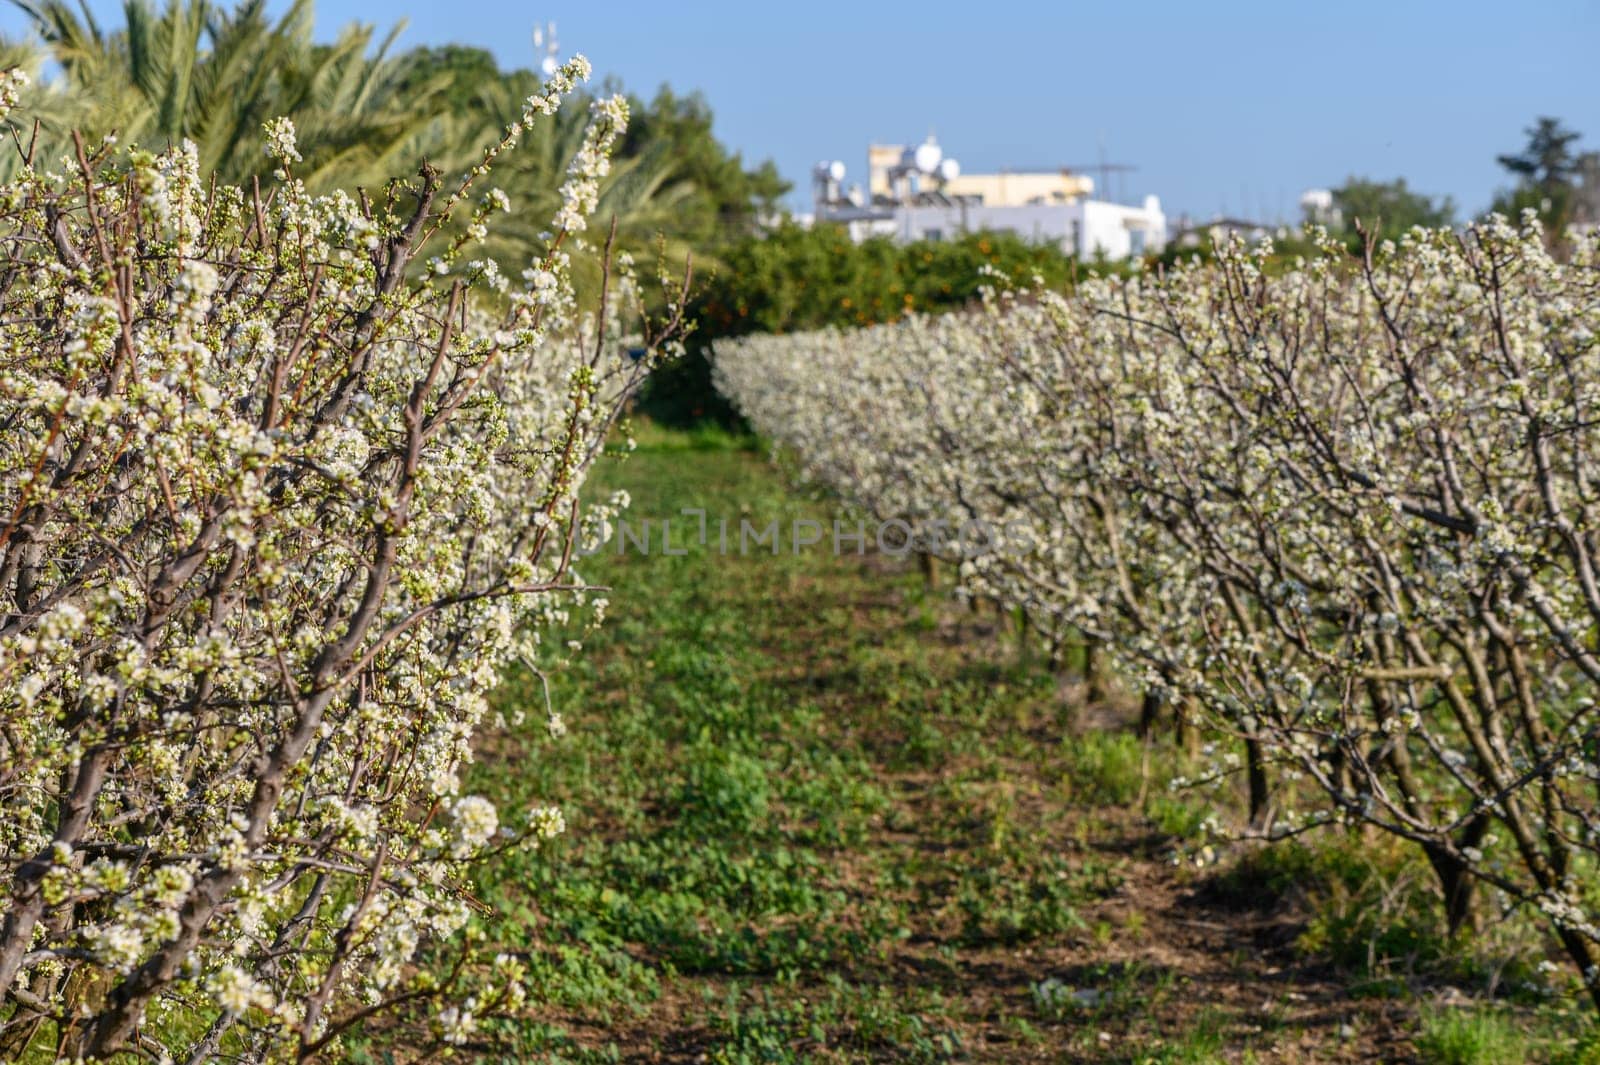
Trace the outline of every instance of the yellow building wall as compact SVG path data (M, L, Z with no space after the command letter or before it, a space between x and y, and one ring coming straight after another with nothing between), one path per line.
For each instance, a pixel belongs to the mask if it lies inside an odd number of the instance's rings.
M1055 202L1068 201L1088 196L1093 192L1093 180L1085 176L1060 172L1052 173L1024 173L964 174L940 186L942 192L954 196L978 195L986 206L1014 206L1037 202Z
M869 194L874 197L891 195L892 189L888 175L888 171L899 164L904 148L900 145L884 145L872 144L868 150L869 184Z
M986 206L1016 206L1039 202L1061 202L1087 197L1094 192L1094 180L1084 175L1056 171L1052 172L1007 172L984 174L963 174L951 181L940 184L924 177L923 188L936 187L951 196L979 196ZM891 196L895 193L888 173L899 165L905 148L901 145L873 144L868 147L868 192L872 197Z

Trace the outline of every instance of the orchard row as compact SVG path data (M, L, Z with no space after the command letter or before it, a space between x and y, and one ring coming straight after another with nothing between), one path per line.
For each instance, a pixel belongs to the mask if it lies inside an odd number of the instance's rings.
M1336 824L1390 832L1413 842L1432 864L1451 930L1470 927L1492 908L1536 913L1600 1004L1600 574L1600 241L1577 239L1566 262L1551 258L1531 218L1521 230L1499 219L1458 232L1417 230L1358 259L1331 242L1287 272L1268 269L1270 249L1233 247L1214 264L1187 264L1162 275L1089 280L1069 296L990 291L981 310L856 331L754 337L718 344L715 378L760 433L797 457L803 473L881 521L1032 530L1026 549L978 552L925 543L957 568L962 592L1016 611L1050 648L1086 640L1142 700L1147 724L1169 713L1208 736L1209 766L1189 785L1218 788L1237 778L1249 804L1241 831L1274 838Z

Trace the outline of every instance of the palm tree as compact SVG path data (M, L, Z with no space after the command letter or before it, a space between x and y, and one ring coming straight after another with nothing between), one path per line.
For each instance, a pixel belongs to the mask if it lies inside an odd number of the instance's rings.
M47 136L62 142L70 126L94 137L115 131L123 140L157 148L187 138L198 145L202 167L228 181L241 183L270 169L261 148L261 123L283 114L296 120L311 180L323 186L376 181L395 171L398 159L427 149L441 117L436 86L413 83L405 100L394 91L404 78L404 60L389 57L398 26L373 50L374 29L352 24L330 45L314 44L312 0L296 0L278 22L268 20L264 0L247 0L230 12L203 0L171 0L160 12L147 0L125 0L123 29L105 32L85 6L76 10L63 0L13 0L29 15L47 58L60 67L59 83L41 87Z
M570 107L529 127L514 151L501 159L493 180L512 200L514 211L486 250L507 265L543 243L541 235L559 206L558 191L568 164L582 140L588 120L586 107ZM604 224L616 219L618 247L638 252L651 249L659 234L675 230L674 214L695 192L693 184L676 178L676 163L665 144L652 144L616 161L603 187L595 219ZM538 77L526 71L514 71L492 79L473 78L470 82L453 81L447 92L459 101L448 124L449 137L436 161L447 170L464 170L475 162L484 147L500 138L506 115L519 113L523 101L538 88ZM687 250L678 241L664 242L668 258L679 263Z

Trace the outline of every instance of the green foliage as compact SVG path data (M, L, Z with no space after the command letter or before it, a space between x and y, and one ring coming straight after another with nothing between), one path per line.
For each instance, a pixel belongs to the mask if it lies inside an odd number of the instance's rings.
M1536 1000L1548 991L1547 981L1536 969L1544 950L1535 931L1515 918L1502 918L1477 935L1466 929L1452 940L1443 922L1437 881L1420 855L1388 838L1331 832L1274 843L1247 852L1213 881L1213 889L1244 907L1288 905L1301 911L1305 922L1296 946L1307 955L1326 959L1366 978L1363 990L1378 995L1402 993L1419 973L1474 989L1487 988Z
M1529 1063L1548 1065L1597 1065L1600 1061L1600 1031L1591 1015L1575 1015L1568 1007L1549 1002L1531 1009L1502 1002L1473 1002L1458 1000L1429 1003L1420 1009L1413 1041L1416 1052L1415 1059L1424 1065L1507 1065Z
M940 1004L934 995L916 995L908 1002L886 988L858 987L833 976L815 1001L785 1001L765 993L743 993L736 987L730 990L713 1021L718 1042L707 1059L717 1065L795 1065L837 1055L847 1060L882 1060L883 1054L905 1062L940 1062L960 1059L961 1041L958 1034L947 1029L936 1016Z
M1596 1028L1592 1020L1577 1026L1563 1022L1559 1029L1561 1036L1556 1051L1550 1055L1551 1065L1600 1065L1600 1028Z
M1203 838L1205 822L1210 812L1202 803L1186 799L1180 796L1162 793L1152 796L1149 805L1149 813L1158 830L1180 841L1194 841Z
M821 225L806 228L789 223L761 236L739 242L722 254L723 267L706 285L700 297L699 318L704 335L713 337L755 332L787 332L831 326L863 325L896 320L906 314L962 306L978 298L980 285L995 284L981 270L991 268L1025 286L1064 289L1076 273L1075 260L1049 245L1031 243L1011 233L975 233L947 242L925 241L899 245L887 238L873 238L856 245L841 226Z
M1386 182L1351 176L1333 192L1333 202L1341 217L1344 230L1355 242L1360 240L1357 225L1378 239L1397 239L1416 226L1431 228L1447 227L1454 223L1455 205L1448 195L1438 200L1410 189L1403 177Z
M1010 856L961 876L955 897L963 917L963 940L970 944L997 943L1015 945L1086 927L1077 909L1086 896L1085 886L1066 862L1048 857L1020 860L1020 856Z
M688 768L687 778L677 794L675 801L687 823L700 830L724 830L748 832L758 829L768 814L771 792L764 767L759 761L708 741L696 745L687 752Z
M1308 909L1309 920L1300 938L1301 949L1378 978L1395 965L1409 969L1436 962L1449 952L1426 866L1417 857L1385 840L1368 840L1329 834L1312 844L1296 839L1251 850L1221 876L1218 887L1246 904L1259 905L1290 897Z

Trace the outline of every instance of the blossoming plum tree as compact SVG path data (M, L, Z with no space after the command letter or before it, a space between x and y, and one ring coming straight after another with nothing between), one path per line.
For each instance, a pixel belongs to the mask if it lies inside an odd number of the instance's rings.
M0 892L0 1043L11 1058L42 1032L70 1057L101 1058L126 1050L199 1063L225 1052L255 1059L315 1056L358 1022L396 1004L438 1000L436 1038L459 1043L488 1015L518 1006L526 992L520 963L505 957L477 962L461 933L473 904L464 877L469 863L492 849L536 845L564 827L557 808L507 811L461 789L460 771L490 691L511 660L539 661L540 631L571 614L604 608L571 564L610 510L579 505L578 490L625 398L652 361L625 357L634 283L623 269L596 314L576 307L568 274L628 112L619 97L597 101L542 251L514 281L474 249L509 203L483 180L529 124L553 113L590 70L581 56L558 70L472 172L450 182L430 167L373 195L311 195L295 177L295 129L279 120L265 131L280 181L268 192L208 182L189 143L159 154L80 143L59 173L30 159L0 194L0 559ZM672 316L644 330L651 350L671 345ZM413 964L425 945L442 964Z
M858 332L754 338L718 345L716 379L762 433L798 454L804 471L877 515L915 521L971 519L1027 533L990 551L954 554L966 589L1023 610L1049 639L1070 628L1105 642L1125 679L1201 718L1216 741L1212 781L1243 770L1249 782L1251 832L1276 837L1334 823L1371 825L1416 843L1437 873L1443 910L1453 931L1471 925L1486 900L1540 914L1600 1004L1600 921L1594 905L1600 858L1600 716L1593 701L1600 682L1600 494L1592 475L1600 455L1600 323L1596 284L1600 239L1574 236L1567 262L1551 259L1535 224L1493 220L1459 232L1415 230L1398 244L1372 242L1358 263L1325 237L1320 255L1283 274L1266 271L1259 251L1233 247L1214 266L1185 265L1164 276L1088 281L1071 296L995 297L982 311Z

